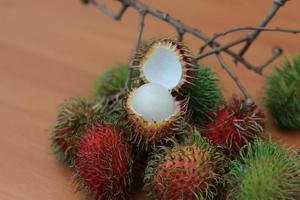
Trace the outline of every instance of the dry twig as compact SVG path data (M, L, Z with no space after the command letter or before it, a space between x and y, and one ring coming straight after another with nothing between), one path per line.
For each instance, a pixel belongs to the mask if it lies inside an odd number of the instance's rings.
M263 32L271 32L300 33L300 29L274 28L268 28L267 26L269 23L275 16L278 12L289 0L273 0L272 6L270 10L257 26L252 26L238 27L226 30L222 32L216 33L211 37L205 34L200 30L186 25L179 20L173 18L169 14L146 5L138 0L115 0L121 4L121 8L118 13L113 12L102 3L100 3L96 0L82 0L87 3L91 3L102 11L116 20L120 20L123 15L129 6L134 9L139 13L140 21L137 36L134 52L135 54L140 46L145 20L145 16L148 14L169 24L175 28L178 34L178 40L182 42L184 35L188 33L196 37L205 42L205 44L199 48L199 53L193 58L197 61L211 55L215 54L222 68L226 71L236 84L246 98L250 101L252 101L249 94L245 88L234 74L221 55L221 53L225 53L233 58L234 62L239 62L248 69L253 71L258 74L262 74L263 70L282 54L283 50L279 47L273 47L272 56L260 65L256 66L252 64L244 58L245 53L247 52L257 37ZM223 44L219 43L217 39L222 36L232 33L245 30L250 32L236 39ZM242 43L246 43L238 53L231 50L230 48ZM132 74L132 70L130 67L127 83L126 81L125 89L130 89L130 82ZM205 50L210 46L211 50Z

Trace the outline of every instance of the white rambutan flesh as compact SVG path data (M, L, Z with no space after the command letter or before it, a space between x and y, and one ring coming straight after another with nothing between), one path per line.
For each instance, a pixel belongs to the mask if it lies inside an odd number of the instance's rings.
M131 109L137 114L143 117L147 121L152 121L158 122L168 118L177 112L177 106L175 101L170 93L167 89L160 85L155 83L150 83L143 85L134 91L131 98Z
M146 83L156 83L166 88L172 92L178 92L193 83L193 78L192 73L195 69L193 62L192 55L190 51L184 44L180 42L175 39L169 38L161 38L154 41L150 44L137 53L135 59L136 63L134 67L139 70L141 79Z
M182 74L183 72L179 57L177 53L173 50L169 48L163 47L157 47L152 50L150 55L149 56L149 57L145 62L143 66L143 73L146 79L150 82L159 84L167 88L167 89L171 89L177 86L180 82L182 78Z

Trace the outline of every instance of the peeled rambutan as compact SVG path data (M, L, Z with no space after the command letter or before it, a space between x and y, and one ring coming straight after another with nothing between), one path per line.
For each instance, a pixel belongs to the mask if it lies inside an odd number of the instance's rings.
M178 133L182 130L184 116L186 112L186 103L184 100L178 101L171 95L167 89L158 84L154 83L147 83L138 88L133 90L128 96L126 102L125 107L127 115L126 119L128 120L131 134L130 136L131 140L138 144L140 144L144 147L148 148L150 146L154 146L163 143L163 141L174 137Z
M212 119L205 127L203 131L203 135L210 140L213 144L221 146L224 150L224 151L230 155L236 155L244 146L250 142L253 142L255 138L260 136L263 132L264 122L264 116L261 110L253 103L249 104L244 100L238 98L234 96L226 105L223 105L213 114Z
M155 40L139 51L133 61L133 67L139 71L140 77L145 84L135 88L128 94L125 105L125 110L127 114L127 118L131 132L130 138L137 144L140 144L147 149L149 146L153 147L175 137L180 133L183 128L183 123L187 110L187 98L183 95L183 89L190 85L193 80L192 72L196 70L192 60L192 55L186 46L177 40L169 38L162 38Z
M98 200L117 200L126 199L128 196L128 188L131 184L132 162L132 147L126 140L122 132L119 131L114 125L102 123L100 124L96 124L87 130L76 146L77 152L75 162L75 169L76 171L75 180L78 184L80 190L87 190L88 196Z
M280 200L278 199L287 200L300 200L300 156L296 154L296 150L275 143L270 140L266 142L257 139L254 144L249 144L246 151L242 152L240 158L232 161L229 166L230 170L226 178L229 190L227 199L234 200Z
M145 183L144 189L145 189L150 199L160 199L177 200L182 199L186 200L213 199L217 193L216 189L216 185L222 182L221 176L224 172L224 168L226 164L226 160L222 154L217 151L215 147L210 144L209 142L202 138L198 132L194 132L191 138L182 144L175 144L173 148L162 147L150 156L146 170L144 179Z
M86 128L90 125L92 113L92 107L90 103L86 100L81 98L71 98L66 100L59 106L59 110L57 118L52 129L52 133L50 138L52 143L51 147L59 159L61 161L67 165L71 166L74 158L74 148L78 140L81 136Z
M160 85L171 91L178 91L188 85L193 81L193 77L190 75L195 69L192 59L192 55L190 51L184 44L180 42L175 39L169 38L161 38L155 40L145 47L141 49L135 58L133 67L137 69L140 73L140 77L146 83L155 83Z

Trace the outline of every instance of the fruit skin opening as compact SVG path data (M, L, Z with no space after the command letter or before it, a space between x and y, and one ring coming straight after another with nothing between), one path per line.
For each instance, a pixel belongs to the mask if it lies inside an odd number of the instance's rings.
M156 83L161 85L167 88L167 89L171 89L177 86L180 82L182 78L182 73L183 73L179 55L173 50L166 47L155 47L154 49L149 52L149 56L148 61L147 59L142 67L143 73L148 82Z
M125 123L129 130L129 139L138 145L142 149L154 149L158 145L163 144L166 140L175 138L175 136L179 136L184 128L184 119L187 112L186 100L180 101L175 101L172 96L172 99L175 106L175 110L169 115L166 118L159 121L147 120L133 109L132 108L132 98L137 88L130 93L125 101L124 107L126 115L124 117ZM152 109L154 107L147 105L148 108ZM171 95L170 93L167 94Z
M193 79L192 72L196 70L196 68L193 62L193 57L191 51L182 43L173 38L160 38L162 39L155 40L149 45L145 46L139 50L134 59L134 63L133 67L139 71L140 77L145 83L153 82L161 85L165 87L172 92L174 91L178 92L180 90L193 83Z
M145 119L145 121L152 122L159 122L166 119L175 114L178 109L175 101L172 96L167 89L158 84L154 83L150 83L143 85L135 90L134 90L131 96L129 104L133 112Z

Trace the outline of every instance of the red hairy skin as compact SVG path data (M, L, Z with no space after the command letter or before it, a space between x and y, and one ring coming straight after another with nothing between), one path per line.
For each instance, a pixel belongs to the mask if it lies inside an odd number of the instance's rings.
M179 146L169 152L166 156L158 165L157 171L153 177L151 185L153 193L155 197L152 199L163 200L161 199L174 200L197 200L201 195L204 199L206 197L209 199L212 195L208 195L208 191L209 187L213 185L216 181L217 175L217 167L214 159L214 155L204 149L199 148L195 145L190 146Z
M79 189L86 189L91 196L98 200L107 200L105 199L115 200L126 199L128 195L127 189L131 181L131 151L132 149L127 142L121 132L119 132L112 124L95 124L92 128L88 129L80 141L77 146L78 153L75 161L76 179L79 185Z
M264 116L261 110L259 110L255 104L247 105L245 101L237 98L238 97L233 97L228 104L221 107L214 113L213 119L205 128L204 132L204 136L211 140L212 143L223 147L225 152L230 155L234 155L238 154L243 147L248 143L254 141L255 137L262 135L264 124Z

